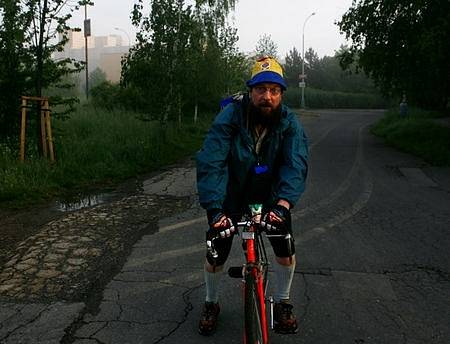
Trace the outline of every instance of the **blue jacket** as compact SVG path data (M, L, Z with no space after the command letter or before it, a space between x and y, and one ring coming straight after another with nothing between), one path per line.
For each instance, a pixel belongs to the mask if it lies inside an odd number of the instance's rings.
M256 153L253 137L248 132L244 115L247 104L244 97L244 101L230 103L217 115L207 135L202 148L197 154L197 183L200 205L207 210L216 208L223 209L228 213L239 212L248 204L248 188L255 176L253 172L255 166L259 164L268 167L268 172L266 178L257 188L267 189L267 197L263 202L265 206L271 206L280 199L286 199L293 207L304 191L308 168L307 161L308 154L307 139L303 129L296 116L287 106L282 105L281 121L264 137L259 154Z

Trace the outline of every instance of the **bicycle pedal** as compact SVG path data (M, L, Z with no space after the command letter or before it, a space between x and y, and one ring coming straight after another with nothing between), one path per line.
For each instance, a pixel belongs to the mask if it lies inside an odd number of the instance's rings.
M237 266L239 267L230 267L228 270L228 275L233 278L243 278L243 267L241 266Z

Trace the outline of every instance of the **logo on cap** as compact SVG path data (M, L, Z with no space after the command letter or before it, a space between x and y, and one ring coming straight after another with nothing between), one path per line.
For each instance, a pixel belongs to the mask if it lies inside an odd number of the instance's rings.
M265 61L262 65L261 63L261 68L262 70L266 70L270 69L270 65L269 61Z

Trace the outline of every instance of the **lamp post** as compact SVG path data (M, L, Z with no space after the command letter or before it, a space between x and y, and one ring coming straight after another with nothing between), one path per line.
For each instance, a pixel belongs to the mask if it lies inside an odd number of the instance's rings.
M305 20L303 25L302 38L302 71L301 78L302 80L300 84L301 92L301 108L305 109L305 104L304 93L306 85L305 80L305 72L304 67L305 61L304 42L304 36L305 26L307 22L310 18L316 14L314 11L313 13L308 16Z
M85 4L85 11L84 28L85 48L85 75L86 83L85 87L86 99L88 99L89 95L89 82L88 61L88 37L91 36L91 24L90 19L87 18L87 4Z
M124 30L118 27L113 28L118 31L122 31L121 32L125 33L126 37L127 35L128 42L128 46L129 48L131 44L131 40L129 34Z

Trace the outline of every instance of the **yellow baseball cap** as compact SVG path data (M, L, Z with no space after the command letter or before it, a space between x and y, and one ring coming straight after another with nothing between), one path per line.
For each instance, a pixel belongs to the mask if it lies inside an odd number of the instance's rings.
M283 73L281 65L272 57L268 56L265 56L258 59L255 63L253 67L251 75L251 79L247 81L247 86L252 87L260 83L276 83L280 85L284 91L288 88L283 77Z

